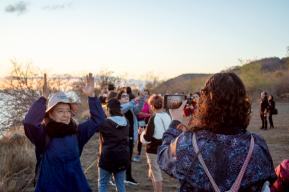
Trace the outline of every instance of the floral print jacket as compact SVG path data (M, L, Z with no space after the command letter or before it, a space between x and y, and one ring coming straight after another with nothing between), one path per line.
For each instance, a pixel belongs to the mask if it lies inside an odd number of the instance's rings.
M216 134L206 130L195 131L197 142L206 165L208 169L220 190L221 191L229 190L235 181L248 153L251 135L253 135L255 142L254 149L250 160L243 178L241 184L239 191L260 191L264 182L267 180L271 183L276 179L273 163L268 148L264 139L257 135L249 132L242 133L234 135L230 135ZM169 129L163 134L163 142L158 151L158 162L161 169L171 176L177 179L180 183L180 191L184 192L188 191L192 192L207 191L214 191L210 182L204 170L199 162L196 154L193 149L192 140L193 132L182 132L176 128L179 122L174 120L171 124ZM176 156L172 156L170 146L171 142L174 142L178 136L176 151Z

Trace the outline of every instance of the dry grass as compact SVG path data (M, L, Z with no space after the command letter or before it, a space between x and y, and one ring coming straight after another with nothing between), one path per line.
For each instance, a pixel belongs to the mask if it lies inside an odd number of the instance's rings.
M0 140L0 165L5 165L0 167L0 192L5 191L33 191L33 186L31 182L34 176L35 157L33 147L21 131L12 131L13 133L8 138ZM272 129L265 131L260 130L259 106L255 103L253 106L252 118L248 130L256 133L262 136L267 142L275 166L280 163L284 159L289 158L289 120L288 116L289 112L289 103L277 103L277 107L279 111L278 115L274 117L275 129ZM147 165L145 156L143 151L142 155L142 159L140 163L133 163L133 177L141 184L138 186L127 186L127 191L130 192L140 191L145 192L149 192L153 190L152 187L151 182L147 177ZM81 159L84 171L97 157L98 139L97 133L88 143L85 147ZM86 176L93 191L97 191L97 167L95 163L87 172ZM163 174L164 178L164 191L168 192L177 191L178 185L176 181L165 174ZM113 191L112 186L109 191Z
M13 191L22 191L28 188L32 181L34 174L35 160L34 149L32 145L25 136L22 131L18 130L11 130L5 137L0 140L0 164L2 165L0 169L0 191L12 192Z

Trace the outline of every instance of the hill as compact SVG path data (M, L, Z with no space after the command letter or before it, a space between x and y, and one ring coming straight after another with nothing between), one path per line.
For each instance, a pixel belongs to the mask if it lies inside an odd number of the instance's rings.
M276 96L280 98L289 97L289 57L281 58L273 57L271 58L266 58L250 62L241 66L236 66L226 70L223 70L223 72L233 72L237 74L243 81L250 95L254 95L258 94L263 90L265 90ZM158 93L193 92L199 90L203 86L205 82L212 74L184 74L177 77L168 80L164 82L155 88L154 92Z
M193 92L199 90L204 83L205 81L211 74L184 74L168 80L162 83L156 87L153 91L153 92L158 93L176 93L185 92L185 93L189 92Z

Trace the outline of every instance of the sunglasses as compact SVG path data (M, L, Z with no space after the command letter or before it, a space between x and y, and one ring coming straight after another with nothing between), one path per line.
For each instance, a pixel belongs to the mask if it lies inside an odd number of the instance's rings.
M122 93L121 98L125 98L128 97L128 94L123 94Z

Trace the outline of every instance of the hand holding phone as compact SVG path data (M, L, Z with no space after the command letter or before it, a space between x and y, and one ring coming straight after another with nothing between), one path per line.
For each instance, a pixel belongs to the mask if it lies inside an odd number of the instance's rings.
M165 95L164 98L164 108L167 109L175 109L179 108L186 99L186 96L184 95Z

